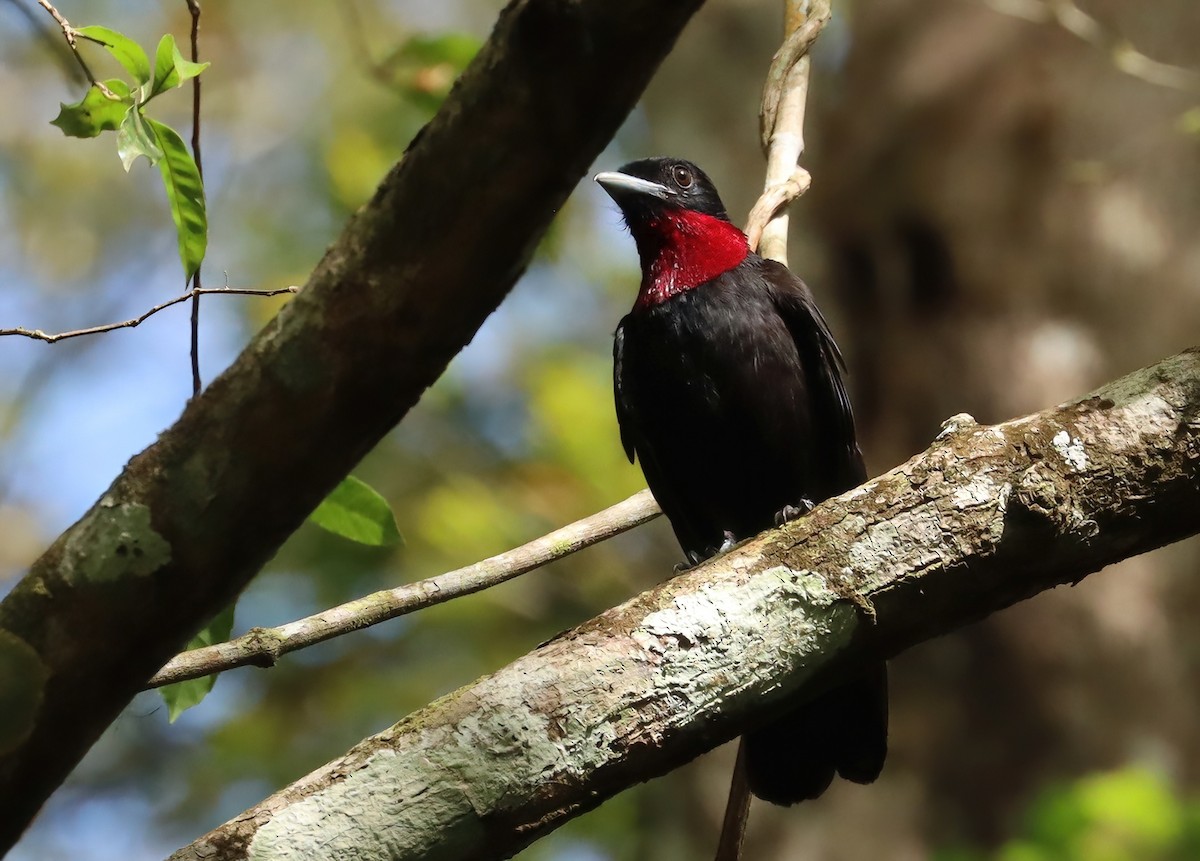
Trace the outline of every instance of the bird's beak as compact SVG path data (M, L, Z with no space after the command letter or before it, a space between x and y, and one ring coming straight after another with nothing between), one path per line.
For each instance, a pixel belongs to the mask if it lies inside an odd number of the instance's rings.
M626 199L642 195L648 195L663 200L667 200L671 193L669 188L661 184L620 172L600 172L594 178L614 200L620 203L622 198Z

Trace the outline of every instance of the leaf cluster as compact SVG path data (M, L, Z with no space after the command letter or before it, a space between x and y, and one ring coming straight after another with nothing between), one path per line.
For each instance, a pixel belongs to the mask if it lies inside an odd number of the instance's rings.
M206 252L208 227L203 183L197 163L180 135L171 127L146 115L145 108L155 98L197 76L208 67L209 63L195 63L183 57L172 35L167 33L159 40L152 67L147 54L137 42L112 29L96 24L75 29L76 35L105 47L132 77L132 84L119 78L93 83L79 103L61 105L60 113L52 122L68 136L82 138L96 137L106 130L117 132L117 152L127 172L141 155L159 167L178 238L179 252L186 280L190 280L199 268Z

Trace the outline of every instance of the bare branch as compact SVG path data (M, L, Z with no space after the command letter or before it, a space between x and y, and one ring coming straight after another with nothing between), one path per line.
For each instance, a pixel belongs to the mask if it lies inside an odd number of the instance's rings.
M27 20L37 38L44 42L57 63L61 65L64 75L73 86L88 80L73 58L68 56L73 54L68 47L68 55L62 53L55 29L47 24L35 10L25 5L24 0L7 0L8 4L19 14Z
M38 4L49 13L62 30L65 39L73 56L90 83L94 86L108 98L114 100L119 100L119 97L95 77L79 52L77 41L81 34L71 26L65 17L47 0L37 0Z
M185 652L177 656L147 683L148 689L242 666L273 666L282 655L428 607L494 586L621 533L657 517L662 512L648 490L644 490L619 503L516 548L472 565L390 590L384 590L275 628L255 628L235 640Z
M763 194L751 210L746 229L751 248L763 255L786 265L788 228L787 205L806 191L810 182L809 174L797 165L804 148L803 127L810 66L808 52L831 16L831 0L787 0L785 19L785 41L773 58L764 86L760 115L761 142L767 159L767 168Z
M1099 20L1085 12L1069 0L983 0L989 7L1003 14L1038 23L1054 23L1078 38L1108 53L1115 67L1124 73L1154 85L1195 94L1200 92L1200 73L1195 70L1156 61L1138 50L1125 38L1107 29Z
M660 774L822 692L836 679L1052 587L1076 582L1107 565L1200 532L1200 350L1192 350L1123 378L1078 401L995 426L981 426L960 415L925 452L863 486L819 505L813 512L661 585L560 636L496 672L416 712L176 853L172 861L241 861L248 858L346 857L480 861L504 858L625 788Z
M0 329L0 336L21 336L50 343L73 338L107 332L123 328L134 328L152 316L165 309L202 294L237 295L267 297L299 292L300 287L294 285L282 288L269 290L259 290L223 287L219 288L197 288L189 290L183 294L153 307L137 317L119 322L53 334L47 333L39 329L32 330L21 327L5 329Z
M739 739L735 763L732 774L730 787L715 856L715 861L738 861L741 857L743 843L747 827L752 798L745 762L745 737Z

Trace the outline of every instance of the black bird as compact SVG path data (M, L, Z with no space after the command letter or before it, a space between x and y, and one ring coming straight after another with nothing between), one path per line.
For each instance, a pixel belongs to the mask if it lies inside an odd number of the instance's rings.
M594 178L618 204L637 245L643 277L633 308L616 329L614 348L615 401L622 442L631 462L635 457L691 564L805 511L813 504L861 484L866 475L842 374L842 356L807 286L784 266L750 252L745 235L729 219L711 179L693 163L672 157L638 160ZM785 806L821 795L836 774L861 784L873 781L881 771L886 752L887 712L886 665L881 663L862 676L833 689L745 737L745 764L752 793L767 801Z

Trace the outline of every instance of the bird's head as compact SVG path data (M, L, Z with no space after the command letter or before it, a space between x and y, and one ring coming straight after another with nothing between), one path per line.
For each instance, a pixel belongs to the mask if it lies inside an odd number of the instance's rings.
M637 245L644 275L637 305L646 306L657 304L681 292L697 287L740 264L749 252L745 235L729 221L725 208L711 180L698 166L686 160L660 157L629 162L618 171L598 173L595 179L618 205Z

